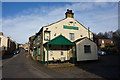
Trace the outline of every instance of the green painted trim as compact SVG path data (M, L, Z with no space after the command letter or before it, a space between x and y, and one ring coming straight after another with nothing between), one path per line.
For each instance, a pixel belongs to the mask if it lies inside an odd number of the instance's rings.
M43 64L45 64L45 57L44 46L43 47Z
M68 48L67 50L67 61L68 59Z
M35 54L34 53L34 49L33 52L33 57Z
M75 62L75 54L73 50L73 46L72 49L72 55L73 65Z
M61 35L57 37L46 43L46 44L50 44L61 45L74 45L76 44L72 42L63 36Z
M49 54L48 56L49 45L47 43L47 66L49 64L48 61L48 60L49 56L48 58Z
M37 48L35 51L35 60L37 60Z
M80 30L79 29L79 27L70 26L64 25L63 24L63 28L68 29Z

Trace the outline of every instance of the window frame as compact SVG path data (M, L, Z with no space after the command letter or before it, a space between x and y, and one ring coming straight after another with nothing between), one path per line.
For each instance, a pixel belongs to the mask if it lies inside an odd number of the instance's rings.
M71 40L75 40L74 37L75 39L74 34L75 33L69 33L69 39ZM72 36L72 34L73 34L73 35Z
M86 54L87 53L91 53L91 45L84 45L84 53Z
M61 52L61 56L64 54L62 50Z

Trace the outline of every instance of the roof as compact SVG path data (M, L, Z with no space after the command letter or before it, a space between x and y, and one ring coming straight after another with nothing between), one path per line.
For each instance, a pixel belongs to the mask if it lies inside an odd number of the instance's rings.
M90 39L87 37L82 37L84 38L80 38L73 42L76 43L86 38L87 39L95 43L95 42Z
M84 39L88 37L83 37L85 38L80 38L73 42L75 43Z
M40 33L42 31L43 27L47 27L59 22L65 20L67 18L63 18L65 19L62 19L56 22L50 24L46 26L44 26L40 29L38 33Z
M59 36L53 39L46 43L44 44L49 44L62 45L74 45L76 44L72 42L63 36L61 35L59 35Z

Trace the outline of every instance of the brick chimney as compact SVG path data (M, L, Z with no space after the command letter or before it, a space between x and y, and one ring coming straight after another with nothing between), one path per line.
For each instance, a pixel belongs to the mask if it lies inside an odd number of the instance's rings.
M74 18L74 13L72 13L72 10L67 9L67 12L65 14L67 19L69 17L70 18Z
M3 32L0 32L0 36L1 34L3 37Z

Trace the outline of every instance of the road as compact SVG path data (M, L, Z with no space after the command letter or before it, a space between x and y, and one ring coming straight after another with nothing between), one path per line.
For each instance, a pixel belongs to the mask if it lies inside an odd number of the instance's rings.
M68 76L64 75L63 75L59 73L57 73L54 71L43 67L39 64L33 63L35 62L31 60L29 54L25 52L26 51L22 49L19 54L13 55L11 58L7 59L3 59L2 63L3 63L2 73L2 77L5 78L50 78L54 77L53 78L57 77L57 78L61 77L59 78L63 77L63 78Z
M35 69L31 67L31 65L27 62L24 50L20 50L22 51L20 53L15 55L11 58L7 60L3 60L3 67L2 71L3 69L2 73L3 71L2 75L4 75L1 77L6 78L34 78L45 77L43 76L50 77L46 75L42 73L41 73Z
M99 56L99 60L95 61L81 61L77 63L75 67L71 67L65 68L56 69L54 70L60 72L64 74L71 75L78 78L86 78L84 77L89 78L100 78L100 77L104 79L120 79L120 54L118 55L113 55Z
M98 61L89 61L81 62L77 65L73 67L62 68L50 69L46 68L38 62L32 60L28 53L26 52L24 51L26 50L21 49L20 53L15 55L9 56L7 56L9 57L2 60L3 65L2 72L2 77L5 78L105 78L103 79L110 78L118 78L119 76L119 56L115 55L103 56L100 57Z

